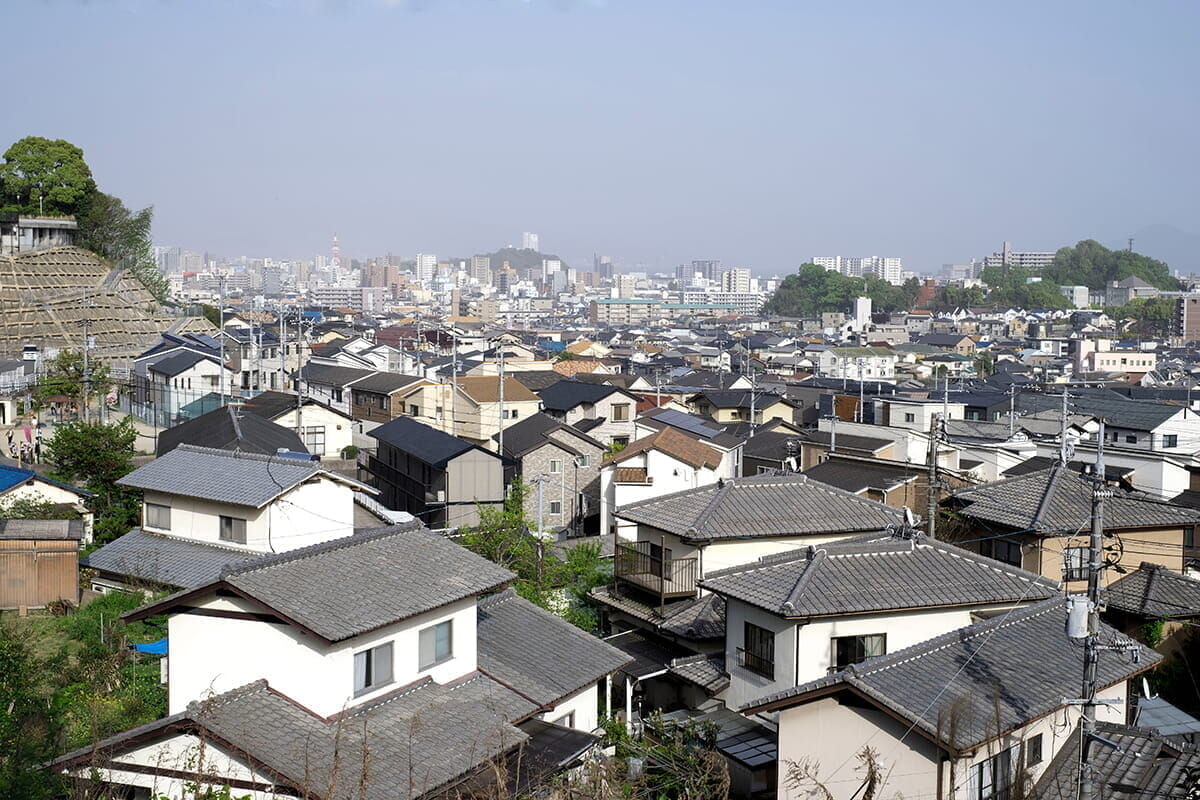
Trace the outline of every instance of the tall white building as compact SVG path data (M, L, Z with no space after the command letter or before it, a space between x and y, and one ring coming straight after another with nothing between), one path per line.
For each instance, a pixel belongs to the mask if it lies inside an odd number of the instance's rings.
M814 257L811 262L830 271L835 271L841 274L853 277L862 277L868 275L874 275L894 285L899 285L903 282L901 277L902 267L902 259L895 257L851 257L834 256L830 257Z
M561 271L562 265L561 261L557 259L543 259L542 264L543 279L547 279L552 275Z
M491 260L489 256L481 255L477 255L471 257L471 277L478 283L483 286L490 286L492 281L491 274Z
M1004 242L1001 250L983 259L983 267L1007 265L1021 267L1036 272L1051 264L1056 254L1056 252L1013 251L1009 242Z
M523 232L522 237L522 249L538 251L540 250L539 244L539 238L538 234L529 232Z
M725 292L747 292L751 291L751 283L750 270L742 268L735 268L723 272L721 276L721 290Z
M436 254L424 254L418 253L416 256L416 276L418 280L423 283L431 281L435 274L438 262Z

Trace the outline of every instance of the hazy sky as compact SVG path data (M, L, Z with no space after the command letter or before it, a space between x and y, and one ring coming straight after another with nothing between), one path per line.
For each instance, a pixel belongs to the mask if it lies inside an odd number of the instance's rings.
M898 255L917 270L985 255L1009 239L1019 249L1051 249L1089 236L1111 242L1155 222L1197 231L1200 2L1135 2L856 2L653 0L328 0L191 0L58 2L11 1L3 13L6 82L0 107L0 147L27 134L68 139L82 147L102 189L156 210L156 242L232 255L303 257L325 251L337 230L346 256L425 252L460 256L518 242L524 229L540 233L543 248L580 263L596 251L663 270L688 259L716 258L763 272L785 272L815 254Z

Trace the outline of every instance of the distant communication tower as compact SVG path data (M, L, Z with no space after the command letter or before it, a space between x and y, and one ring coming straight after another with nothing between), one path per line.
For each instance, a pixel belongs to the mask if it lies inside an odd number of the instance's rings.
M330 266L334 269L340 268L340 248L338 234L334 232L331 245L331 259Z

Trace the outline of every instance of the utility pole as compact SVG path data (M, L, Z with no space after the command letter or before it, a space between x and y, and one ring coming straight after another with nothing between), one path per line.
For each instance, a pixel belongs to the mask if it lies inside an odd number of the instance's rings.
M499 416L497 441L498 453L503 458L503 452L504 440L503 442L505 409L504 400L504 383L505 379L504 368L504 354L503 345L501 345L499 355L499 367L498 372L499 376L498 397Z
M225 375L226 371L225 343L224 322L224 307L225 279L223 275L220 281L219 306L219 328L218 335L220 346L220 406L224 407L226 403Z
M860 358L857 360L858 370L859 396L859 402L857 412L857 421L862 423L865 417L864 410L865 396L863 376L864 378L864 359Z
M89 351L90 347L90 327L91 321L89 316L83 320L84 335L83 340L83 374L82 378L83 386L82 409L84 423L90 421L90 413L91 375Z
M457 436L457 425L458 423L456 410L457 404L457 370L458 366L457 345L457 336L456 332L452 332L452 369L451 422L451 431L452 435Z
M1060 427L1060 451L1059 455L1060 463L1065 467L1068 463L1067 429L1068 427L1068 391L1064 388L1062 399ZM1098 459L1102 460L1102 451L1098 451ZM1099 446L1102 449L1102 440Z
M746 363L747 365L747 370L750 374L751 387L750 392L750 437L754 436L756 429L756 380L749 365L749 355L747 355Z
M937 457L938 453L939 428L942 417L936 413L932 415L928 436L927 473L927 521L926 534L930 540L936 539L937 490L939 485Z
M1015 434L1015 406L1016 384L1014 383L1009 387L1010 402L1009 425L1009 434L1010 440Z
M302 340L302 310L298 307L297 314L297 336L296 343L297 359L296 380L297 402L296 425L297 431L303 441L304 431L302 418L303 414L303 399L304 397L300 347Z
M830 432L831 436L829 453L831 454L836 452L836 430L838 418L835 410L834 414L830 418L831 423Z
M1099 421L1096 461L1093 478L1092 517L1089 541L1087 607L1087 624L1084 654L1084 673L1082 685L1081 759L1078 779L1080 800L1094 800L1097 795L1097 785L1090 761L1091 744L1096 735L1096 702L1099 642L1100 576L1103 555L1104 501L1113 494L1104 479L1105 471L1103 456L1105 422L1102 417Z

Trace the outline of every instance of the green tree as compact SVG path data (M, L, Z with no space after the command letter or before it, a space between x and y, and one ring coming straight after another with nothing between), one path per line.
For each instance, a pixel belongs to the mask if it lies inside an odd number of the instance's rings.
M67 505L56 503L40 494L30 496L15 498L6 502L0 502L0 519L49 520L73 520L81 518L79 513Z
M814 317L824 312L847 310L857 296L870 297L874 310L885 311L908 310L912 304L903 288L890 284L874 275L858 278L842 275L812 263L805 263L800 266L796 274L787 276L764 306L764 313L788 316Z
M1170 298L1135 298L1126 305L1107 311L1113 319L1120 320L1132 318L1137 321L1130 331L1134 336L1151 337L1163 337L1171 335L1174 329L1175 317L1175 302Z
M1171 291L1179 289L1178 281L1171 275L1168 265L1155 259L1125 250L1111 250L1093 240L1082 240L1073 247L1065 247L1058 250L1052 263L1043 270L1042 277L1059 285L1085 285L1093 289L1103 288L1113 281L1120 281L1130 277L1137 277L1158 288Z
M0 797L27 800L57 797L60 789L57 778L40 767L54 755L61 724L61 701L43 682L43 677L57 673L58 666L39 659L33 651L28 629L16 621L0 618Z
M90 366L90 382L85 376L83 356L81 351L61 350L50 363L45 374L33 391L34 400L39 406L44 404L49 397L63 395L77 399L81 406L88 404L92 396L99 395L103 397L112 387L108 366L92 362Z
M76 421L56 426L54 434L46 443L46 459L54 465L52 477L83 488L92 493L91 507L96 516L95 536L98 543L105 543L125 533L137 524L140 514L139 495L136 491L117 485L117 481L133 469L134 448L138 433L129 417L118 422L108 423Z
M31 135L22 139L10 146L3 155L4 163L0 165L0 211L35 214L73 215L96 189L96 184L80 148L64 140L52 140Z
M169 295L169 283L159 269L154 255L151 234L153 215L152 206L133 213L119 198L96 190L81 205L77 215L79 244L137 277L159 302L165 302Z

